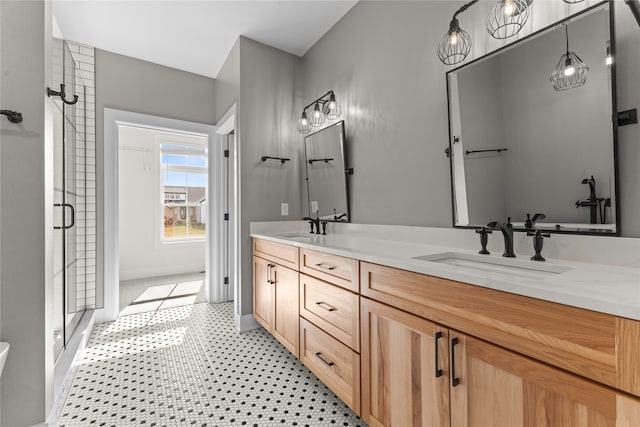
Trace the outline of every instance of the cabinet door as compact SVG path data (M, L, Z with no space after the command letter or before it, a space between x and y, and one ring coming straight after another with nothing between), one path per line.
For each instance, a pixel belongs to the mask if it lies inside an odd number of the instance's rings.
M274 310L273 335L293 354L298 358L299 338L299 295L298 272L276 264L272 269L271 273L274 283Z
M451 415L452 427L518 426L531 427L545 426L570 427L621 426L633 419L639 407L636 399L624 397L614 390L544 364L472 337L450 331L451 377Z
M272 333L273 317L273 284L271 283L273 275L271 271L275 264L258 257L253 256L253 311L255 320L263 326L268 331Z
M448 354L447 350L448 330L423 319L373 301L361 297L362 369L362 417L371 426L402 427L437 426L449 426L449 416Z

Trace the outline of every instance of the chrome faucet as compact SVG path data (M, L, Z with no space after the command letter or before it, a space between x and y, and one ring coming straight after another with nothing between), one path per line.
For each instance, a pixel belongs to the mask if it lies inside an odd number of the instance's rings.
M509 216L507 223L503 224L498 222L491 222L487 224L488 228L501 231L503 236L504 242L504 250L503 257L516 257L516 256L513 250L513 228L511 223L511 219Z

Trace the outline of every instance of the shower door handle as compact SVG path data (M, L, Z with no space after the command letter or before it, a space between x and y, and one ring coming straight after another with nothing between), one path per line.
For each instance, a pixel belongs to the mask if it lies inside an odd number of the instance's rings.
M71 224L68 225L64 224L61 226L54 226L54 229L63 229L65 230L74 227L75 223L75 210L73 206L73 205L66 203L55 203L54 206L55 207L71 208Z

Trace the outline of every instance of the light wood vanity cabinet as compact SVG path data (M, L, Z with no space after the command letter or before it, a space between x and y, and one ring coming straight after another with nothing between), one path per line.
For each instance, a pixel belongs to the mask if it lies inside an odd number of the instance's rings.
M629 332L638 323L580 309L382 266L361 262L361 294L386 304L361 298L362 336L363 419L375 426L450 425L454 427L517 426L640 426L640 400L615 389L594 383L614 379L617 365L634 377L632 367L637 354L630 349L640 341ZM448 385L443 391L441 384L442 378L435 375L435 342L438 341L438 364ZM430 393L435 388L447 402L436 405ZM630 342L620 343L620 331L625 331ZM444 347L441 340L449 336ZM410 394L412 401L405 401Z
M298 253L297 248L291 251L291 246L270 242L254 239L253 276L253 288L254 296L253 300L254 318L268 331L273 335L293 354L298 358L299 352L299 311L298 306L299 294Z
M254 238L254 317L289 349L333 391L371 426L403 427L416 426L482 427L489 426L585 426L640 427L640 322L614 316L411 272L262 240Z

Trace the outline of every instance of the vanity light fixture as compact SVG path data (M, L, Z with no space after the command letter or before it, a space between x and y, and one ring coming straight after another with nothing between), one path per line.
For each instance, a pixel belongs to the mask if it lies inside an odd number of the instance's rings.
M516 35L524 26L527 21L530 11L529 7L533 0L498 0L488 16L486 22L487 29L490 35L497 39L505 39Z
M466 58L470 51L472 43L469 34L460 27L457 16L466 10L479 0L472 0L457 10L450 21L449 29L439 44L437 51L440 61L446 65L453 65L461 62Z
M575 88L585 84L589 73L589 68L580 58L575 52L569 51L568 28L565 23L566 47L566 53L562 55L556 67L551 76L550 80L552 83L555 90L560 91Z
M337 102L334 92L331 90L319 98L304 107L301 117L297 123L297 129L302 134L307 134L311 132L312 128L316 128L322 126L326 119L335 120L341 116L341 107ZM306 110L313 106L313 110L310 114L310 119L307 115Z

